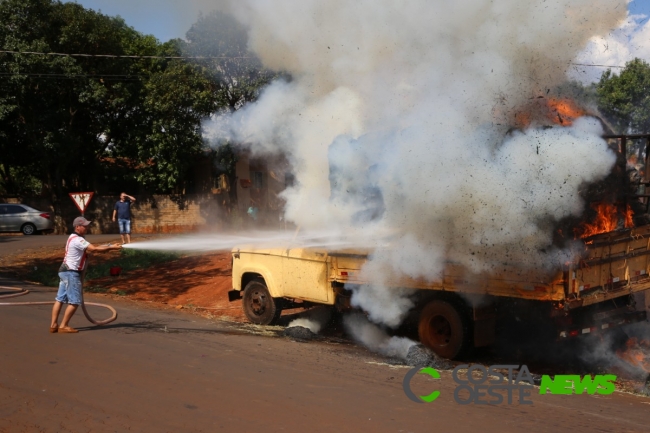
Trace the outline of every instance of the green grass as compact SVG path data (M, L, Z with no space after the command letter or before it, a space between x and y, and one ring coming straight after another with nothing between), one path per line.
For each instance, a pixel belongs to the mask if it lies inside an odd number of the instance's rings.
M36 266L29 272L27 276L27 280L30 281L40 283L46 286L55 287L59 285L58 269L60 265L58 264L43 264Z
M118 266L122 268L122 275L134 270L145 269L154 265L169 262L178 259L180 255L175 253L140 250L122 249L119 257L106 262L93 264L92 260L90 261L85 280L91 280L97 278L109 276L111 267ZM27 275L28 280L40 283L47 286L55 287L59 285L58 270L60 264L42 264L34 267ZM101 288L96 286L92 286L93 290L97 290ZM86 291L91 291L90 288L85 288ZM94 293L102 293L99 290Z
M181 256L176 253L140 250L121 249L119 258L103 263L93 265L91 260L86 275L86 280L109 276L111 266L118 266L122 268L122 274L135 270L147 268L157 264L169 262L177 259Z

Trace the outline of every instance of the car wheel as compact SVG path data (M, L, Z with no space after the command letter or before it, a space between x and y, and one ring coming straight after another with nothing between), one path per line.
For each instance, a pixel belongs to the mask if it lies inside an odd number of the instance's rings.
M435 300L428 303L421 312L419 321L418 332L421 343L428 347L440 356L449 359L454 359L460 356L470 348L471 339L468 321L460 309L448 302Z
M248 283L245 288L242 303L243 312L251 323L262 325L271 325L277 322L281 313L281 309L278 301L271 296L263 280L256 279Z
M27 223L22 226L21 231L24 235L33 235L37 233L36 226L30 223Z

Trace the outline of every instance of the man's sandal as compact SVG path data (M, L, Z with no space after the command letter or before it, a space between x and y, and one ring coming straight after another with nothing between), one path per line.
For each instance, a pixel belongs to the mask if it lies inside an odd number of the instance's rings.
M71 327L62 327L58 329L59 334L60 333L76 333L80 332L76 329Z
M50 328L49 332L52 333L57 333L59 328L58 329L58 324L57 326L51 327Z

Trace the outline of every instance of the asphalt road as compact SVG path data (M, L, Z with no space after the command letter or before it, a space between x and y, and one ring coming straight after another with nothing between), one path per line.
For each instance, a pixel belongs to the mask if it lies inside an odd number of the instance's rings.
M453 401L454 384L448 371L438 380L417 374L412 389L421 395L437 388L442 395L433 403L414 403L405 396L401 382L408 368L388 365L385 359L354 345L334 340L298 343L261 328L199 318L183 311L154 309L142 304L88 295L87 300L112 304L120 313L117 321L104 327L91 327L79 311L70 324L83 330L77 334L48 334L50 306L0 307L0 432L212 432L216 431L247 432L499 432L583 432L604 431L647 432L650 421L650 399L619 393L608 396L568 396L532 395L532 406L502 404L494 406L460 405ZM35 286L34 293L5 301L50 301L54 295L50 290ZM105 317L107 312L91 306L91 316ZM17 285L10 280L0 280L0 285ZM266 332L268 336L253 333Z

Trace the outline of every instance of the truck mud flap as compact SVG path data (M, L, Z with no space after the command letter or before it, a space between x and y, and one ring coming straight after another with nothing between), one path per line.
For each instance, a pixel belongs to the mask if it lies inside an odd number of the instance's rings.
M228 291L228 298L229 302L232 302L239 299L242 299L241 291L237 290L230 290L232 291Z

